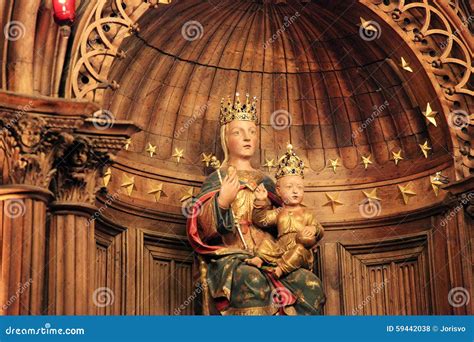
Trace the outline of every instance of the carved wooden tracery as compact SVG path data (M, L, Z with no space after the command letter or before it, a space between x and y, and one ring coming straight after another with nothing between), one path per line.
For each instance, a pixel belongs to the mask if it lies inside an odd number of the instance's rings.
M473 104L472 100L474 95L472 87L474 65L472 59L473 53L471 44L464 37L469 34L468 24L473 22L474 17L465 15L456 4L451 4L452 7L443 6L437 1L420 0L416 1L392 1L387 6L383 0L370 1L375 5L378 11L385 13L381 17L387 20L393 20L404 31L403 38L409 42L414 42L421 54L426 71L435 75L436 80L443 91L448 109L447 120L458 141L458 148L462 160L460 173L465 177L472 173L474 169L474 150L472 144L472 127L474 123L471 112ZM463 20L460 25L455 25L452 18L448 16L447 10L454 8Z

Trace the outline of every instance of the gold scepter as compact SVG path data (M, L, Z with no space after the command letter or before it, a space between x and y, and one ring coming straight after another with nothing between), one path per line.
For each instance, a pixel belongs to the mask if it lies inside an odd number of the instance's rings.
M243 244L245 250L248 250L248 246L243 236L240 225L233 211L231 206L230 205L230 210L233 218L234 224L238 233L239 237L241 240ZM215 169L216 169L221 186L222 184L222 177L220 171L221 164L219 160L214 156L211 159L210 165Z

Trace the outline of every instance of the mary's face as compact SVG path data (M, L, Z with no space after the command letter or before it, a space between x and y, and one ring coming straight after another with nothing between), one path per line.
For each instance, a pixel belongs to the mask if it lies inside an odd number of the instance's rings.
M250 121L236 121L229 122L229 124L226 136L227 138L227 146L230 154L241 157L252 157L256 151L257 141L257 128L254 122Z

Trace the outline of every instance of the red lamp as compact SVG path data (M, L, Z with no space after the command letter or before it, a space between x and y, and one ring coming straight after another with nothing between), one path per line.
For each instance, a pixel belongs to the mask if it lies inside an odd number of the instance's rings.
M60 25L69 25L73 23L75 19L75 11L76 7L75 4L75 0L52 0L54 13L53 17L56 23Z

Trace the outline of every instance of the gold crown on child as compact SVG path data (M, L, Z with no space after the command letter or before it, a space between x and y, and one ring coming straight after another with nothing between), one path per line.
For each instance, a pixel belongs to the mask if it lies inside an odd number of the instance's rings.
M235 120L248 121L253 121L258 124L257 111L257 97L250 99L249 94L246 94L246 100L243 102L240 101L240 94L236 93L235 101L234 104L229 96L226 101L222 97L221 103L221 107L219 119L221 125L224 125L230 122Z
M290 175L295 175L299 176L304 177L304 164L303 160L296 155L291 144L288 144L286 153L278 160L278 165L276 175L275 174L276 179L282 178L282 177Z

